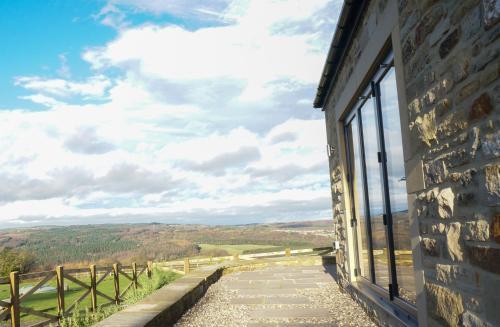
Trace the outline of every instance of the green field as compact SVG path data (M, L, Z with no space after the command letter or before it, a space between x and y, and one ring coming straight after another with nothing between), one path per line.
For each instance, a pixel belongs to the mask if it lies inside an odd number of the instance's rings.
M231 255L241 254L245 251L255 251L260 249L267 250L272 250L274 249L279 250L283 248L280 246L265 245L253 244L241 244L237 245L229 244L209 244L203 243L199 245L202 250L209 250L218 249L227 251Z

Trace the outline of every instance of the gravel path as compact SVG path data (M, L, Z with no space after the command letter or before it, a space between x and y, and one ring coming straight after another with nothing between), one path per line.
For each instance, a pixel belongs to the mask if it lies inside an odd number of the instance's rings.
M257 271L235 273L224 276L216 283L209 288L205 296L179 320L176 326L188 326L192 327L205 326L248 326L252 327L287 326L376 326L368 317L359 305L354 302L349 295L340 292L337 284L323 266L301 266L297 267L272 267Z

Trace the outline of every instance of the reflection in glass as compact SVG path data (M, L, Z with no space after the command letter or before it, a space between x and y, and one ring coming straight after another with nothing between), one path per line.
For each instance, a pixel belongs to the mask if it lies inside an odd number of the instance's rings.
M351 153L350 157L353 158L351 165L351 173L353 181L353 198L355 209L355 215L358 222L358 229L357 233L358 237L358 248L360 264L361 276L370 279L370 272L369 268L367 231L366 222L366 217L364 207L363 184L361 162L362 162L359 145L360 143L360 139L357 116L356 115L349 125L348 129Z
M404 166L402 138L394 68L390 70L380 83L381 105L387 163L387 175L389 187L390 202L393 224L393 235L395 247L396 268L400 297L415 304L416 298L413 269L412 251L410 240L406 180Z
M378 158L378 139L375 109L373 101L366 101L361 110L361 118L362 122L364 146L369 207L372 237L372 249L375 272L375 280L376 284L384 288L388 289L389 280L388 269L387 245L385 229L383 222L383 212L382 183Z

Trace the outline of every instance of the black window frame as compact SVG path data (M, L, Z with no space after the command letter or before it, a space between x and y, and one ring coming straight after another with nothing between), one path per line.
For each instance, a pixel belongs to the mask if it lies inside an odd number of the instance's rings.
M345 148L348 177L349 196L351 205L351 227L353 227L353 239L355 255L355 270L356 280L373 291L383 300L403 310L407 318L416 317L417 313L416 306L399 297L399 290L397 278L392 215L390 201L388 180L387 163L383 125L381 98L380 83L386 75L394 66L394 59L392 50L388 50L383 60L376 67L360 93L357 100L342 121L344 130ZM361 110L367 101L373 101L376 115L380 170L382 184L385 232L388 250L389 291L376 284L376 278L372 248L373 248L372 240L371 219L367 183L363 128ZM349 125L354 122L357 117L359 137L360 158L361 162L364 204L362 202L366 218L366 231L359 231L354 202L355 197L353 183L353 160L351 156L351 145L349 144L352 139L349 134ZM357 273L360 269L358 242L358 232L365 232L368 242L370 275L368 279Z

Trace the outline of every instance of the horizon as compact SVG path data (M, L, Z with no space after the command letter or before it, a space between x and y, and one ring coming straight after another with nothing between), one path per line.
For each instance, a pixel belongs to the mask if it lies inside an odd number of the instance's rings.
M194 224L245 224L278 221L317 220L332 216L323 112L313 109L313 100L336 23L342 2L334 0L298 1L221 0L192 3L184 1L103 0L43 3L27 0L0 4L0 28L4 42L0 58L0 141L0 229L27 226L109 223L140 223L154 221Z
M101 223L75 224L56 224L34 225L20 225L4 227L6 226L0 226L0 231L19 229L48 228L55 228L91 226L106 226L133 225L157 225L180 226L195 226L218 227L230 226L235 227L242 227L254 225L264 225L287 224L302 223L325 222L331 222L331 219L327 218L316 218L318 219L302 220L295 220L273 221L250 223L232 223L228 222L224 224L198 223L175 223L152 221L154 222L114 222L110 223L106 222Z

